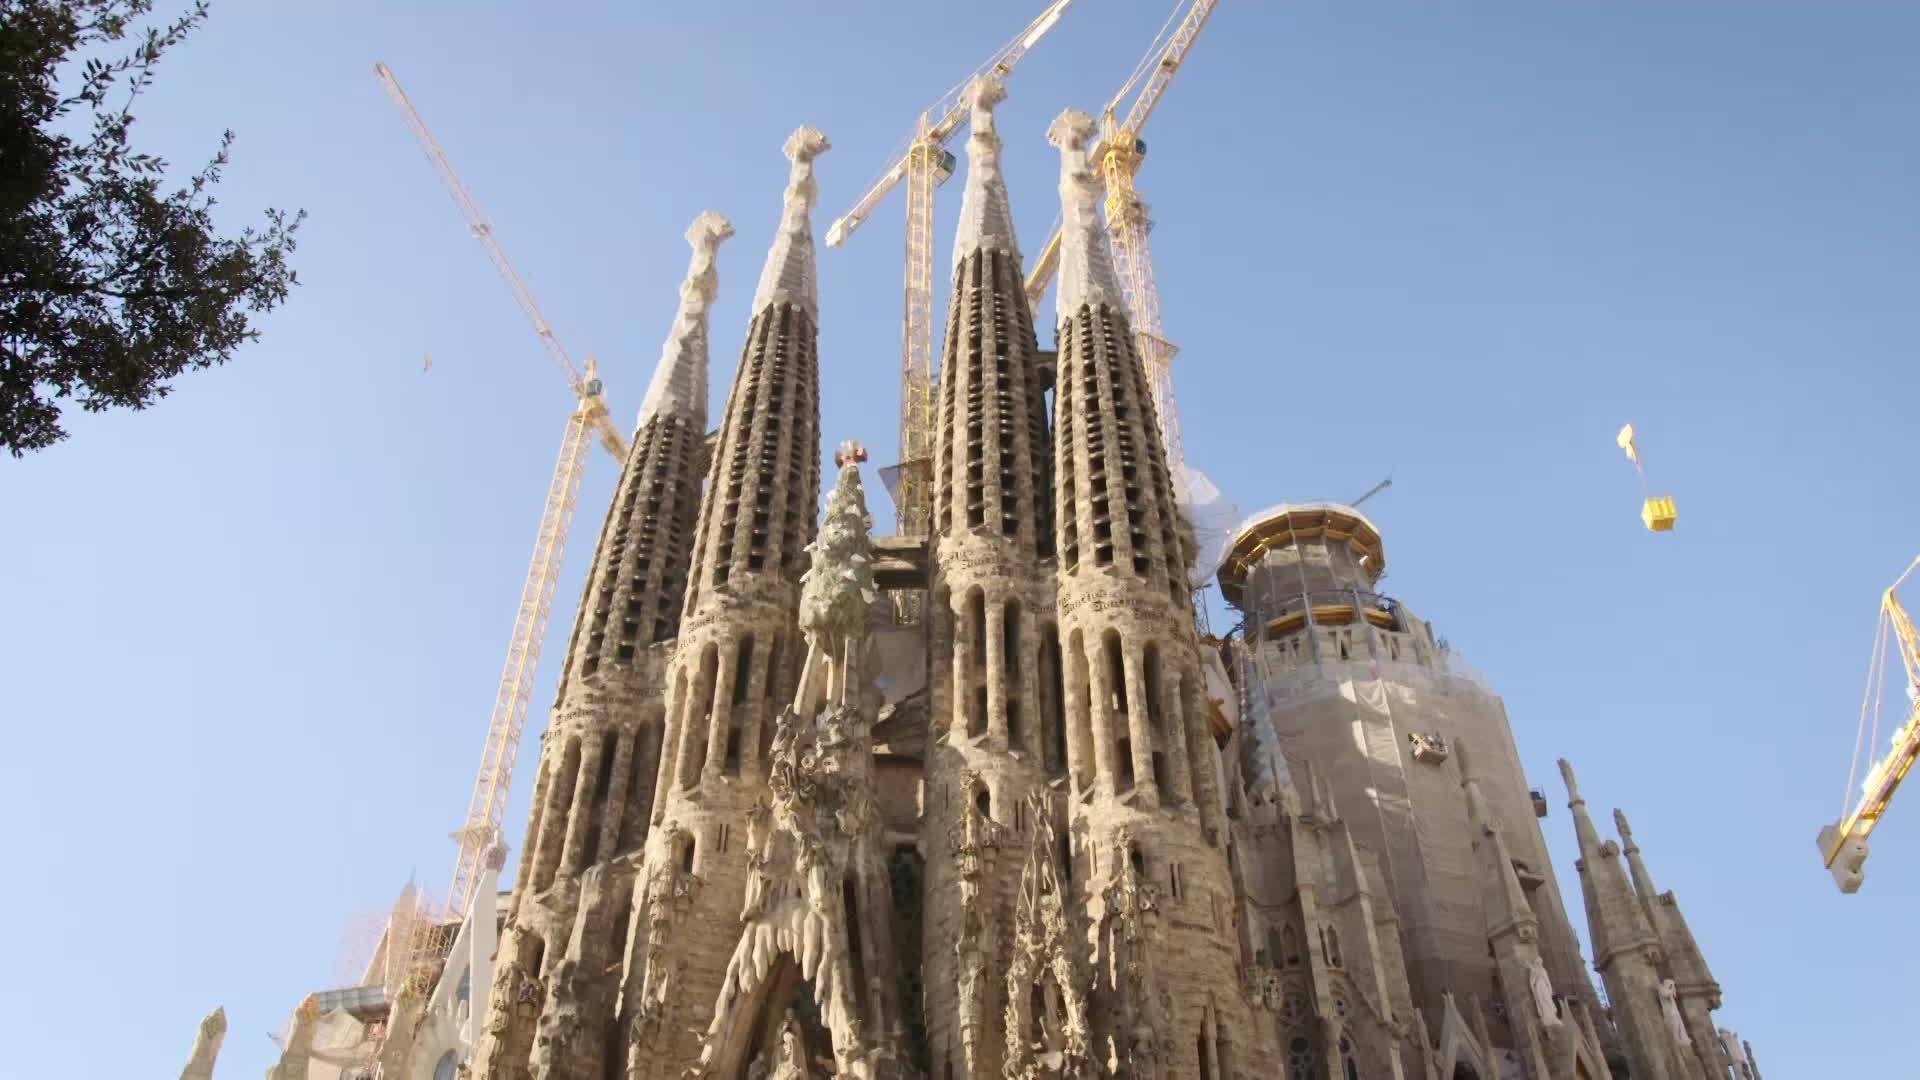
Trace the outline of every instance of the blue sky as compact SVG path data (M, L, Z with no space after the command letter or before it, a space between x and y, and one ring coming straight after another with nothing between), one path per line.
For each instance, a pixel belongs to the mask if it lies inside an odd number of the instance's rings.
M1676 889L1727 995L1722 1020L1752 1038L1768 1076L1894 1075L1911 1065L1902 952L1920 875L1920 806L1897 806L1879 834L1863 892L1843 898L1819 865L1812 835L1839 810L1879 592L1920 548L1910 457L1920 331L1920 144L1913 138L1920 8L1890 3L1278 4L1227 0L1153 122L1141 184L1159 223L1153 239L1189 457L1242 505L1356 495L1390 472L1396 484L1368 505L1389 547L1389 590L1429 618L1505 697L1532 781L1550 791L1557 872L1572 895L1572 837L1552 761L1572 757L1595 809L1626 808L1662 888ZM714 321L715 397L725 394L784 179L781 140L801 121L825 128L820 229L859 195L923 107L1015 33L1039 0L963 5L342 3L228 3L166 64L135 129L140 145L190 168L229 126L240 134L221 204L236 227L266 205L307 207L297 294L231 366L190 377L150 412L71 417L68 443L0 468L0 560L13 570L0 641L12 741L0 783L11 878L0 912L16 932L0 1003L19 1076L150 1076L179 1068L201 1014L224 1003L232 1020L221 1075L257 1075L298 997L333 981L343 935L414 876L443 888L569 396L369 70L385 59L405 83L574 354L599 356L616 416L629 423L672 314L690 219L709 206L733 218ZM1016 75L1000 115L1017 223L1035 252L1056 212L1056 158L1042 133L1062 106L1096 108L1131 67L1172 4L1083 0ZM824 437L894 444L902 207L896 195L846 248L822 252ZM614 468L592 460L521 765L524 780ZM1632 419L1656 486L1678 497L1679 529L1657 537L1640 528L1636 479L1611 440ZM959 183L942 195L942 277ZM507 829L519 841L529 783L520 784Z

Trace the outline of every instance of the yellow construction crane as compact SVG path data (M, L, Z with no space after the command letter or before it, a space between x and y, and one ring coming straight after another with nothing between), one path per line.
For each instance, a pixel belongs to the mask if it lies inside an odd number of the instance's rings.
M930 479L935 432L932 360L933 248L933 191L954 173L955 156L944 148L969 117L964 89L981 74L1003 79L1062 16L1072 0L1053 0L1019 35L921 115L906 150L893 161L853 208L829 226L826 243L838 247L868 218L881 200L904 180L907 190L907 211L904 314L902 340L899 466L895 487L896 531L903 536L926 533L931 513Z
M1824 861L1843 893L1856 893L1864 879L1863 866L1868 854L1867 840L1899 786L1920 755L1920 635L1897 597L1897 590L1920 565L1918 557L1882 595L1880 620L1861 709L1861 717L1840 820L1819 830L1818 841ZM1887 669L1886 656L1889 647L1897 649L1904 671L1909 716L1892 737L1890 750L1870 766L1857 804L1852 803L1854 784L1863 751L1878 740L1880 707Z
M382 62L373 68L466 220L578 400L566 421L561 450L554 470L536 538L533 556L520 598L505 663L488 724L482 758L465 821L453 837L460 846L443 924L459 922L469 910L486 851L498 839L537 667L592 433L615 459L624 462L628 443L609 416L591 358L582 372L561 345L530 292L495 239L492 227L469 193L390 69Z
M1169 369L1177 349L1164 335L1148 242L1151 221L1147 205L1133 182L1147 151L1141 132L1185 60L1219 0L1192 0L1183 13L1176 9L1138 66L1103 110L1101 136L1089 156L1098 163L1106 194L1105 211L1115 265L1122 285L1141 360L1147 371L1171 473L1175 483L1185 486L1183 450ZM1057 270L1060 252L1060 231L1056 228L1029 274L1026 286L1028 300L1036 307ZM1130 94L1136 96L1123 111L1121 105Z

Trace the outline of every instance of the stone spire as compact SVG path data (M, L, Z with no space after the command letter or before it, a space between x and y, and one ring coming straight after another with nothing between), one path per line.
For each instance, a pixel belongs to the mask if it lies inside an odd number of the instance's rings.
M1634 1080L1690 1080L1699 1074L1699 1063L1675 1041L1661 1012L1661 951L1620 858L1620 849L1614 841L1602 839L1579 792L1572 765L1563 758L1558 763L1566 787L1580 849L1578 868L1586 904L1595 965L1605 982L1614 1017Z
M1253 1048L1258 1037L1244 997L1226 1001L1209 991L1209 964L1234 954L1237 942L1229 920L1212 914L1204 897L1232 895L1217 765L1171 480L1146 378L1095 210L1085 146L1093 129L1090 117L1070 111L1056 121L1049 136L1061 151L1062 255L1054 436L1057 613L1066 669L1070 824L1087 862L1073 875L1090 912L1104 911L1090 931L1118 944L1104 984L1091 995L1096 1037L1123 1041L1115 1060L1130 1074L1165 1075L1173 1065L1163 1054L1217 1037L1216 1061L1231 1059L1230 1045ZM1189 916L1162 918L1159 904L1176 899L1197 905Z
M968 86L967 95L971 115L969 140L967 144L968 170L954 252L954 264L956 273L966 257L976 251L987 250L1001 251L1018 260L1020 255L1016 240L1009 200L1000 164L1001 142L994 125L993 108L1007 96L1003 83L991 76L981 76Z
M662 412L686 416L704 429L707 420L709 352L708 342L709 310L719 290L715 259L720 244L735 233L732 226L724 216L710 210L701 212L685 235L694 249L687 275L682 285L678 310L639 414L637 425L643 427Z
M542 740L531 815L507 922L495 947L493 925L468 926L493 960L474 963L476 1002L476 1075L518 1077L534 1062L536 1074L558 1062L598 1074L603 1038L541 1039L558 1024L598 1029L612 1023L620 976L616 965L587 966L579 979L553 981L544 1000L536 990L543 969L552 970L576 940L611 950L611 935L574 929L597 918L606 894L630 894L631 862L645 844L662 756L666 715L663 688L680 626L692 555L694 526L706 464L703 444L707 420L708 312L719 288L714 256L732 230L724 216L705 210L686 232L694 252L672 324L596 547L569 644L553 715ZM584 1048L585 1059L567 1059L572 1047Z
M308 994L296 1008L289 1031L282 1046L282 1053L276 1064L269 1069L266 1080L307 1080L313 1056L313 1044L320 1014L317 994Z
M1561 758L1558 763L1567 789L1584 868L1581 872L1583 884L1590 883L1591 893L1588 897L1588 913L1596 966L1603 965L1610 953L1654 945L1656 940L1630 880L1621 864L1619 846L1611 840L1603 840L1588 811L1586 802L1579 793L1573 768L1567 760Z
M1496 822L1491 820L1465 740L1457 738L1453 741L1453 752L1459 764L1475 849L1484 848L1482 890L1490 929L1509 924L1524 923L1537 927L1537 917L1519 879L1503 833Z
M991 109L1005 96L998 81L980 78L966 89L973 116L968 166L941 357L932 457L928 691L931 722L926 771L927 834L947 840L926 847L924 916L929 925L957 927L957 934L925 934L922 961L923 1011L929 1043L948 1046L960 1073L1001 1076L1009 1010L1005 983L993 967L1009 948L1000 899L1016 893L1021 868L1015 859L993 857L995 831L1017 821L1027 798L1067 772L1059 639L1053 625L1054 596L1047 559L1054 547L1045 379L1014 232Z
M729 929L740 916L750 868L744 845L756 807L766 796L778 713L793 696L793 673L804 649L797 620L801 579L816 526L820 466L817 289L810 208L816 196L812 161L830 145L820 130L802 126L785 142L791 164L779 226L768 253L711 460L711 479L700 502L683 623L661 690L668 714L634 925L643 930L629 942L623 1016L635 1017L628 1071L661 1076L700 1056L694 1032L708 1027L736 943Z
M1549 1062L1562 1057L1555 1044L1570 1035L1539 948L1539 921L1520 881L1500 825L1491 819L1465 740L1455 737L1451 748L1460 770L1478 866L1488 945L1498 973L1496 992L1505 1008L1517 1053L1522 1059L1527 1076L1536 1080L1553 1080Z
M825 133L810 126L802 126L790 136L783 149L791 164L779 227L770 249L751 305L754 315L775 304L785 302L805 311L811 320L818 320L818 304L813 232L809 213L817 196L812 164L815 157L831 148Z
M1649 923L1664 951L1668 971L1675 984L1677 1003L1689 1035L1689 1041L1709 1075L1720 1076L1733 1064L1724 1054L1710 1013L1721 1006L1721 989L1712 974L1673 892L1658 892L1623 810L1615 809L1614 819L1630 869L1636 892Z
M227 1028L227 1021L224 1009L217 1007L200 1022L189 1060L180 1075L181 1080L212 1080L214 1068Z
M1058 116L1049 129L1048 140L1061 150L1061 248L1057 300L1060 321L1064 321L1085 305L1105 305L1117 311L1125 311L1124 298L1112 260L1107 234L1097 211L1098 185L1088 163L1088 147L1098 128L1093 118L1085 112L1069 109Z

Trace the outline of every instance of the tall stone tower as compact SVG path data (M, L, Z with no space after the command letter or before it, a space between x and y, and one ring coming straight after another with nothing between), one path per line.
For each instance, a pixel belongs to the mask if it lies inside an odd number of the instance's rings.
M698 216L687 234L694 250L675 319L638 419L636 432L599 540L571 637L552 721L543 741L525 847L494 974L493 1010L475 1057L480 1075L509 1078L531 1075L568 1075L582 1064L557 1059L551 1037L534 1053L540 1031L575 1022L591 1028L591 1037L573 1042L591 1064L614 1020L619 973L604 970L623 955L633 863L645 839L662 743L663 693L691 551L691 526L704 469L703 442L707 411L708 313L718 288L714 255L733 228L711 210ZM568 978L547 978L565 966Z
M1057 633L1054 628L1046 385L1027 299L991 109L1005 96L1000 83L984 78L968 88L971 112L967 178L955 244L953 284L942 360L934 477L930 682L932 703L927 755L923 982L930 1057L969 1076L1001 1073L1008 994L1001 978L1024 843L1002 843L1003 838L1036 826L1026 819L1028 798L1065 773Z
M814 536L819 475L817 297L810 209L816 197L812 161L830 145L819 130L802 126L786 142L791 169L780 223L752 302L747 338L729 396L694 541L694 560L680 636L667 682L667 749L653 801L653 829L642 875L643 960L629 963L627 1008L637 1028L629 1067L651 1076L696 1059L700 1046L691 1032L706 1025L736 940L748 870L744 847L750 811L765 792L765 766L780 705L791 698L799 648L796 614L806 546Z
M1464 738L1474 744L1480 795L1493 819L1505 823L1504 837L1539 920L1539 951L1556 986L1579 988L1584 1005L1597 1009L1567 912L1552 874L1535 804L1501 700L1460 667L1408 604L1376 591L1387 560L1379 531L1360 511L1337 503L1279 505L1252 516L1235 537L1219 576L1224 596L1245 615L1246 677L1257 684L1265 720L1287 761L1311 762L1335 793L1357 843L1377 857L1383 885L1393 898L1412 996L1432 1026L1442 1025L1442 993L1493 1001L1495 973L1481 908L1484 882L1452 742Z
M1223 989L1220 973L1234 970L1233 894L1217 807L1217 758L1203 713L1198 653L1173 490L1143 370L1095 204L1095 183L1086 159L1094 121L1071 110L1055 121L1049 137L1061 151L1062 232L1055 445L1059 625L1065 661L1074 889L1084 903L1098 976L1091 1002L1096 1056L1139 1075L1232 1075L1241 1054L1260 1055L1243 995Z

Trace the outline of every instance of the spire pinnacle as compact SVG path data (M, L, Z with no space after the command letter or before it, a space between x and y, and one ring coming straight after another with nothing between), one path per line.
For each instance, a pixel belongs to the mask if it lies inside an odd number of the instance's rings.
M999 250L1019 258L1010 207L1000 162L1001 141L995 128L992 109L1007 96L1003 83L992 76L979 76L967 87L966 96L971 112L971 132L967 143L968 169L954 251L955 270L968 255L981 250Z
M817 195L812 163L814 158L831 148L825 133L809 125L796 129L786 142L783 150L791 163L779 228L766 259L751 308L755 316L777 302L790 303L817 319L818 305L810 211Z
M1096 210L1096 182L1088 164L1088 147L1097 129L1094 119L1086 112L1070 109L1059 115L1049 129L1048 138L1061 152L1062 235L1057 303L1060 321L1064 321L1084 305L1103 304L1124 314L1125 306L1105 232Z
M714 261L720 244L735 233L728 219L709 209L697 216L685 235L693 250L689 268L680 289L680 300L676 315L641 408L636 426L643 426L662 414L693 418L704 430L708 407L708 330L710 309L719 289Z
M1616 830L1620 836L1624 851L1630 854L1638 850L1632 835L1628 820L1622 810L1616 808L1613 813Z
M1582 859L1592 860L1600 854L1602 845L1601 837L1587 810L1585 801L1579 792L1573 767L1567 759L1558 759L1558 764L1569 798L1568 805L1573 817Z

